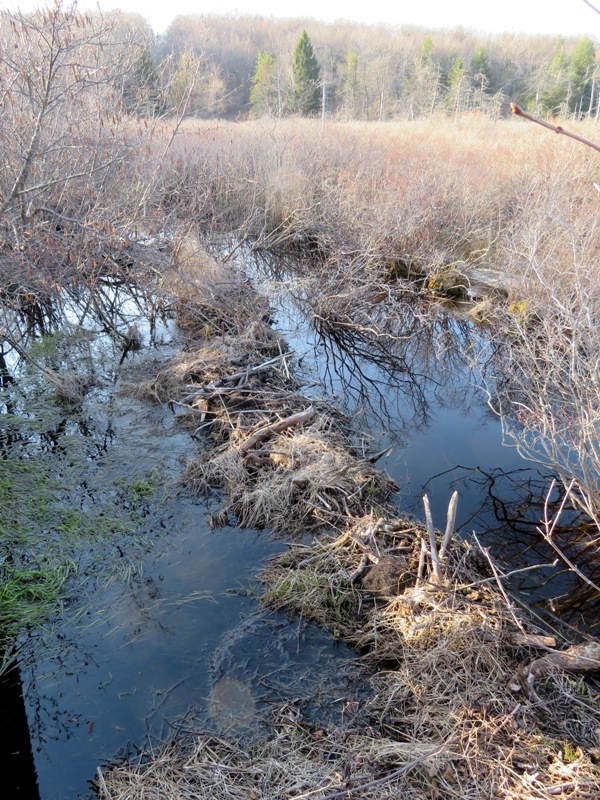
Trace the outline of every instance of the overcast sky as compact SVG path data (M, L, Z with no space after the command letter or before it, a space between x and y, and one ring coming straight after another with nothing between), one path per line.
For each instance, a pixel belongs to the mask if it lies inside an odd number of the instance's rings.
M281 0L167 0L99 0L79 0L79 8L94 8L99 5L104 11L114 8L141 13L151 24L156 33L163 32L173 17L182 14L219 13L258 14L276 17L312 17L323 20L347 19L371 24L384 23L391 25L416 24L427 28L463 26L490 33L513 31L530 33L577 34L600 37L600 15L596 14L581 0L360 0L290 0L286 3ZM25 10L40 5L39 0L0 0L0 7L12 8L19 6Z

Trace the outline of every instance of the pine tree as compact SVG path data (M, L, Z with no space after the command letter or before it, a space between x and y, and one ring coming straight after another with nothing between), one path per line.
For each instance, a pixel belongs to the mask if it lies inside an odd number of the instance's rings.
M449 110L456 114L460 113L466 110L465 103L468 93L467 78L467 72L462 57L458 56L454 61L448 73L448 98Z
M424 62L429 62L433 59L434 47L432 38L430 34L427 34L424 39L421 45L419 56L420 60Z
M294 49L292 65L292 76L293 82L291 100L291 111L300 113L305 116L314 116L320 112L321 103L320 68L314 53L313 46L305 29L301 35Z
M546 78L546 85L540 97L540 102L543 112L547 114L553 115L562 113L565 109L569 90L568 83L568 70L569 62L564 50L562 41L559 41L559 48L553 57L548 67Z
M276 62L275 57L272 53L259 51L253 76L251 80L250 97L250 104L253 110L259 114L270 114L275 115L279 113L278 95L276 81Z
M151 116L162 111L160 84L157 71L154 65L150 48L147 44L141 50L135 63L132 75L123 88L124 100L128 109L142 115Z
M478 46L471 60L471 74L476 85L479 86L482 92L490 88L491 80L491 72L489 60L482 46Z

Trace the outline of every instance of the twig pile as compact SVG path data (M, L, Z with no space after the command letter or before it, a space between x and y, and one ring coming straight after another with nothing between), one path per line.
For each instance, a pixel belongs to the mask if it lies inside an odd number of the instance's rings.
M308 530L327 525L340 518L355 513L362 513L377 502L385 503L396 487L391 480L368 462L353 455L346 440L322 414L307 427L300 429L303 418L314 418L314 409L310 407L287 418L249 430L236 429L225 447L207 461L202 456L189 465L184 481L204 492L215 487L223 488L228 501L227 508L235 513L242 527L269 527L276 533ZM281 433L275 429L283 425Z
M428 753L439 747L439 757L405 773L400 797L476 798L503 798L596 797L600 789L600 769L597 763L600 740L600 688L554 669L550 660L532 700L522 661L555 643L507 605L481 553L466 543L454 544L441 561L442 581L437 581L430 551L422 559L430 534L402 520L358 520L336 539L324 538L308 547L296 546L274 560L263 576L268 586L264 600L272 608L289 610L330 627L338 637L361 649L367 664L387 667L372 679L375 694L369 709L371 727L405 747L420 747ZM383 573L378 581L373 573Z

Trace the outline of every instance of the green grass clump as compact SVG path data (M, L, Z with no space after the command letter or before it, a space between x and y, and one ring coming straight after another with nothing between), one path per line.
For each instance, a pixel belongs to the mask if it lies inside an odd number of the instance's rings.
M64 587L67 580L74 572L74 564L66 562L29 568L14 565L4 560L0 565L0 676L10 666L14 653L14 645L20 634L47 621L56 610L64 594Z
M53 609L62 595L64 583L74 570L73 565L67 563L27 569L21 569L5 562L0 567L0 627L4 632L12 628L38 624L47 618L49 611Z

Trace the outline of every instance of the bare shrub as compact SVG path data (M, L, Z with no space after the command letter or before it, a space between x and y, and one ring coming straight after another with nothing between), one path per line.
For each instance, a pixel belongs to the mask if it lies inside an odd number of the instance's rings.
M182 203L195 203L194 196L202 197L204 213L218 226L252 237L257 246L286 248L310 245L337 259L358 257L384 265L402 259L427 271L458 262L494 264L496 253L501 251L506 224L519 221L515 214L519 198L525 196L543 159L549 161L548 169L561 170L562 148L552 148L550 159L543 151L540 136L523 125L457 118L414 123L364 124L330 124L323 130L311 120L259 121L239 125L190 125L179 145L178 156L186 166L187 190L182 187ZM583 195L584 186L580 186L573 198Z
M160 76L150 74L151 64L146 62L145 72L140 66L150 47L148 30L120 15L82 14L75 5L58 1L30 13L0 11L0 147L4 156L0 177L0 289L4 303L17 311L32 305L60 307L61 291L76 295L93 287L100 276L112 276L124 281L145 280L166 260L160 251L171 241L164 235L169 224L163 200L168 149L185 108L186 97L170 123L160 121L160 93L164 88Z

